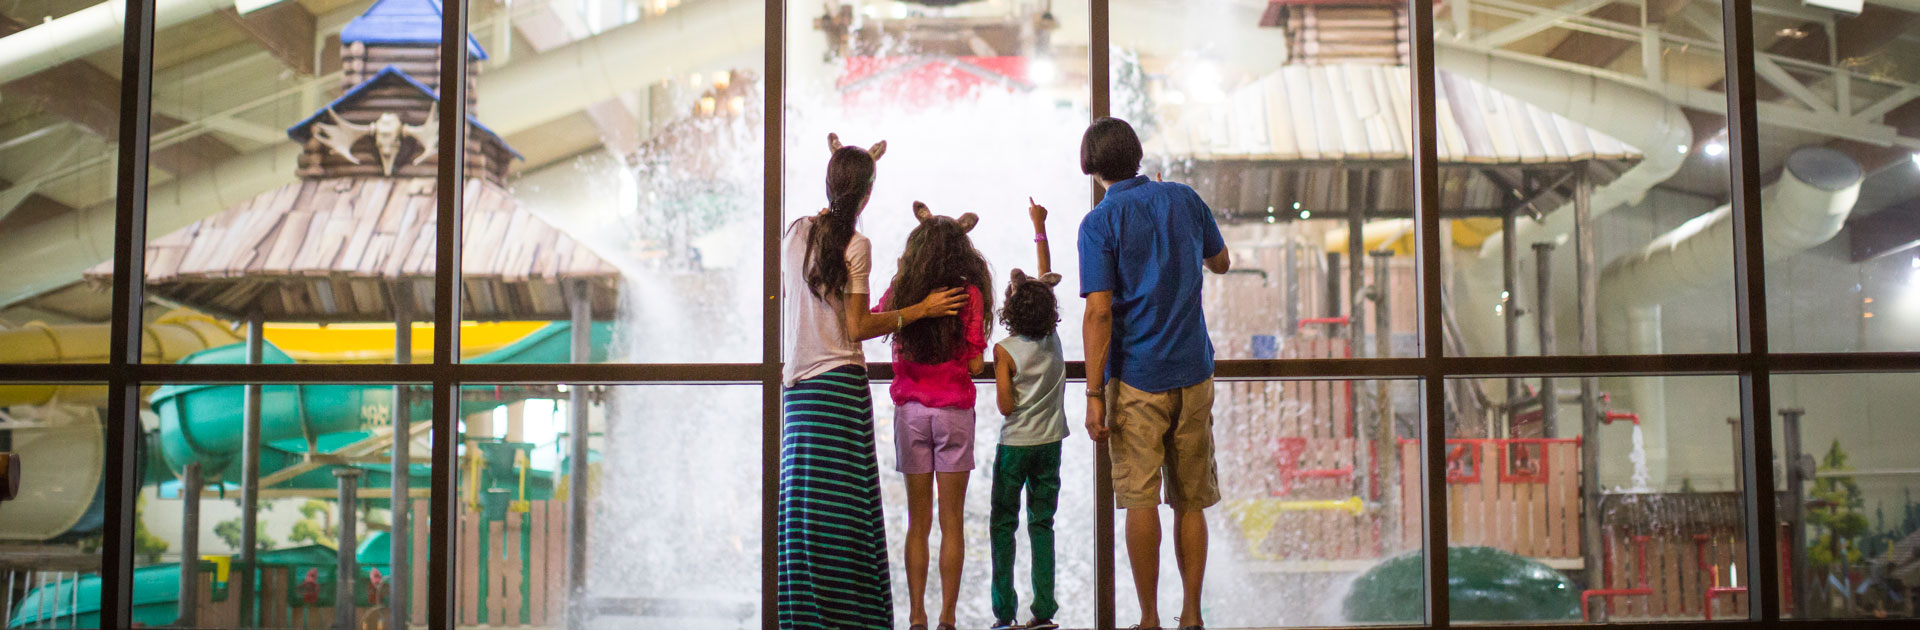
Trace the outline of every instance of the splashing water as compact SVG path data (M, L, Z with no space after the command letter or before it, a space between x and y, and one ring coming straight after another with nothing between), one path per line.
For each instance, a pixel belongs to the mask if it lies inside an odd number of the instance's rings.
M1640 425L1634 424L1631 431L1631 448L1628 455L1628 459L1632 465L1632 473L1630 479L1630 486L1623 491L1639 493L1651 492L1650 483L1650 473L1648 468L1644 434Z

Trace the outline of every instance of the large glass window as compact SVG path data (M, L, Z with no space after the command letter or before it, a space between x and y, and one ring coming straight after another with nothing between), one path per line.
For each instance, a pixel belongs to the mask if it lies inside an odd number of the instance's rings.
M1223 502L1209 512L1205 622L1215 627L1422 624L1422 598L1447 597L1452 623L1620 623L1793 617L1867 623L1915 616L1913 469L1905 397L1920 366L1920 167L1920 14L1910 1L1486 0L1409 3L1392 0L592 0L588 1L298 0L136 3L24 0L0 8L0 627L423 627L440 605L454 626L774 627L777 535L781 357L768 357L781 229L823 207L827 138L888 148L859 230L872 241L872 298L898 277L917 201L943 216L978 215L969 237L991 265L996 299L1012 269L1035 270L1028 199L1048 207L1068 373L1084 371L1076 230L1100 194L1078 165L1080 133L1095 114L1130 120L1145 144L1141 176L1189 185L1206 201L1232 252L1233 272L1207 278L1200 293L1218 370L1211 424ZM1084 440L1082 383L1067 384L1055 580L1065 627L1127 626L1137 606L1123 511L1107 511L1101 447ZM1001 417L984 386L977 407L959 626L987 624L990 509ZM889 342L862 344L874 377L876 452L897 619L906 616L907 489L896 465ZM1167 622L1182 605L1173 544L1161 540L1157 600ZM119 43L151 26L152 53L125 60ZM1019 535L1016 592L1026 602L1032 551ZM464 134L465 154L440 156L441 125ZM121 89L149 79L152 97L129 108ZM463 220L443 234L438 219L456 194ZM1424 576L1423 553L1445 553L1448 571ZM468 61L464 77L441 77L449 53ZM116 171L145 150L146 177ZM454 17L471 35L442 41Z
M1878 374L1795 374L1774 377L1777 461L1782 462L1780 486L1784 492L1777 509L1783 523L1782 564L1783 612L1799 618L1865 619L1870 618L1914 618L1920 611L1915 606L1915 541L1920 539L1920 506L1913 497L1920 484L1920 459L1913 451L1916 433L1910 410L1915 376L1909 372Z
M0 45L12 50L37 49L35 55L10 62L0 72L0 83L7 95L0 107L0 267L8 270L0 280L0 363L35 364L66 363L107 363L107 322L113 317L105 282L83 282L83 270L103 264L101 280L111 278L113 257L113 211L116 201L116 150L119 128L121 31L111 22L100 25L86 44L54 48L28 44L38 36L85 19L91 1L63 0L15 5L0 12Z

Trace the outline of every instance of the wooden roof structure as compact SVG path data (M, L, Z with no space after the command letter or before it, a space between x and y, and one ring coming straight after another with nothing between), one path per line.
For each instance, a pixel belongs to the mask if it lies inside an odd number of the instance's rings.
M1264 217L1269 207L1329 216L1364 206L1372 217L1411 216L1412 119L1407 66L1370 63L1322 64L1291 64L1231 92L1220 103L1188 105L1179 116L1147 134L1147 154L1172 157L1171 174L1195 184L1219 211L1231 216ZM1642 151L1607 135L1472 80L1440 70L1436 83L1442 210L1459 215L1490 216L1514 196L1534 194L1517 182L1589 163L1598 184L1641 159ZM1547 190L1534 197L1538 208L1554 207L1564 191Z
M437 149L439 6L438 0L379 0L342 32L343 95L288 130L289 139L303 146L299 179L149 242L145 253L146 293L214 314L236 318L256 314L271 320L305 322L394 321L400 305L419 319L433 315L438 214ZM561 320L571 316L565 283L583 280L592 284L590 311L595 318L613 318L618 304L619 271L579 242L520 207L502 183L516 152L469 115L463 219L460 313L467 320ZM87 271L90 284L111 281L111 260ZM466 52L479 60L486 54L469 38Z
M393 299L406 300L418 318L433 313L436 241L437 187L434 178L361 177L302 180L257 196L226 211L149 242L146 257L148 294L234 318L256 311L272 321L393 321ZM617 307L618 271L582 244L519 207L507 190L483 178L466 180L463 243L462 318L473 320L565 320L569 313L562 282L580 277L595 283L592 311L597 318L612 318ZM88 280L104 283L112 277L110 263L88 270Z

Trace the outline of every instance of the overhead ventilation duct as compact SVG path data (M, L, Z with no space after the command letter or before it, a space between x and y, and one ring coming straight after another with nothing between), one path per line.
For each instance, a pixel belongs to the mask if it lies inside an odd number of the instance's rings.
M764 43L764 5L756 0L702 0L681 5L672 11L534 56L520 56L514 64L488 73L478 88L478 98L487 103L482 119L501 135L511 135L563 117L618 94L677 76L678 70L719 64ZM77 280L84 269L112 257L115 205L110 199L0 236L0 286L0 307ZM147 228L149 235L166 234L224 210L255 195L293 181L301 147L288 143L252 152L149 190ZM673 59L674 65L636 61Z
M1590 213L1595 218L1618 207L1636 204L1654 187L1671 178L1685 162L1686 152L1677 149L1692 146L1692 129L1677 103L1642 87L1576 72L1443 45L1435 49L1438 68L1474 81L1611 136L1639 150L1643 157L1639 162L1604 185L1595 188L1590 197ZM1535 242L1563 242L1573 230L1573 210L1570 203L1548 211L1542 221L1518 220L1515 235L1494 234L1483 241L1479 255L1456 259L1457 292L1452 296L1457 321L1471 353L1497 352L1503 346L1502 327L1492 305L1500 303L1502 239L1515 237L1522 252ZM1522 348L1533 344L1523 339Z
M1728 282L1734 270L1732 206L1724 205L1684 223L1631 254L1620 257L1608 265L1600 278L1600 340L1608 353L1661 354L1661 305L1684 297L1696 291ZM1823 147L1803 147L1789 154L1782 177L1763 191L1761 214L1765 260L1772 263L1829 241L1841 230L1858 197L1864 174L1861 165L1841 152ZM1629 378L1627 396L1615 404L1639 413L1643 427L1649 475L1657 490L1667 478L1667 445L1674 433L1667 422L1663 378Z

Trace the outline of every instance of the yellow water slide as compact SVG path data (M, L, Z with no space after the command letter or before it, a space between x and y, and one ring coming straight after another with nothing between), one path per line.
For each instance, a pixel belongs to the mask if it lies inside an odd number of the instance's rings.
M393 324L268 324L265 328L265 339L300 363L391 363L394 357ZM27 364L108 363L110 334L105 324L51 325L36 322L17 329L0 331L0 363ZM143 328L142 361L148 363L171 363L204 349L241 343L244 339L238 326L186 309L159 317ZM0 388L0 408L17 405L39 405L57 400L79 404L105 405L105 388L98 385L34 385ZM499 350L547 326L547 322L463 323L461 334L462 356L468 358ZM414 324L412 362L426 362L432 359L432 324Z

